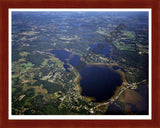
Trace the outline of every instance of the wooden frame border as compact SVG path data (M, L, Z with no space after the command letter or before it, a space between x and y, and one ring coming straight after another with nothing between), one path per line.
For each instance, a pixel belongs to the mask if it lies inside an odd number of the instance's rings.
M149 127L160 128L160 109L159 111L160 105L160 99L159 101L160 96L159 91L160 93L160 70L159 66L160 62L159 51L159 43L158 36L160 36L159 29L160 31L160 23L159 16L160 12L159 8L160 4L160 1L156 0L136 0L132 1L126 0L114 0L110 1L100 0L72 0L58 0L60 1L52 0L53 1L45 0L40 1L36 0L27 1L29 0L16 0L12 1L8 0L0 0L0 127L3 128L29 128L27 127L49 128L53 127L58 128L58 127L65 128L70 127L68 128L77 127L81 128L88 127L86 128L93 127L98 127L96 128L103 127L103 128L110 127L117 127L121 128L128 127L142 127L146 128ZM11 8L151 8L152 10L152 120L8 120L8 63L8 9Z

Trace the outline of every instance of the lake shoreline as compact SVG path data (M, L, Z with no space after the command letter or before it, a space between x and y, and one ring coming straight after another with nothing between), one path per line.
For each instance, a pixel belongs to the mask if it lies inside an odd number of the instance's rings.
M114 94L111 98L107 99L109 100L115 97L118 93L120 89L124 86L123 83L123 82L127 81L125 79L125 74L122 70L121 72L121 69L115 70L111 67L113 66L117 66L120 67L116 64L111 64L97 63L89 63L91 64L87 64L87 66L97 66L95 65L99 66L103 66L101 67L106 66L113 71L119 74L121 77L122 82L121 85L117 86L115 92L114 90ZM82 94L82 88L80 84L81 76L80 72L77 71L78 75L75 79L74 81L76 84L79 94L84 98L90 101L92 101L98 103L99 104L100 103L104 103L105 101L106 100L99 102L98 101L96 102L96 98L82 95L81 92Z

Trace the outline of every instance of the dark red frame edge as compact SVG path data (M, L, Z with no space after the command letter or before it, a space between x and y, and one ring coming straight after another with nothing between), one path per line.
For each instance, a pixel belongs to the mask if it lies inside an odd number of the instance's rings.
M31 1L25 0L16 0L12 1L6 0L0 0L0 128L26 128L30 127L37 128L35 127L42 128L49 128L53 127L58 128L58 127L65 128L70 127L68 128L77 127L82 128L87 127L85 128L95 127L99 128L100 127L104 128L109 127L123 128L124 127L140 127L145 128L149 127L158 128L160 127L160 99L159 101L160 96L159 92L160 88L160 74L159 76L160 71L159 64L160 64L159 49L159 40L160 32L157 30L160 30L160 21L159 17L160 11L160 0L136 0L132 1L128 0L112 0L108 1L102 0L75 0L77 1L71 0L60 0L58 1L54 0L50 1L48 0L44 1L32 0ZM152 10L152 120L9 120L8 117L8 9L11 8L151 8Z

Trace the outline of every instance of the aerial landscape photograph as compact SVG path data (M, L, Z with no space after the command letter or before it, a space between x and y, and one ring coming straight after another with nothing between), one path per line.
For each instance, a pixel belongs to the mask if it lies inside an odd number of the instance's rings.
M84 10L75 11L74 9L69 11L65 10L58 11L54 10L42 11L25 11L21 10L17 11L11 10L11 40L10 44L11 48L10 54L11 62L11 115L149 115L149 88L150 84L149 73L149 57L150 53L149 36L149 11L101 11L95 10L90 11Z

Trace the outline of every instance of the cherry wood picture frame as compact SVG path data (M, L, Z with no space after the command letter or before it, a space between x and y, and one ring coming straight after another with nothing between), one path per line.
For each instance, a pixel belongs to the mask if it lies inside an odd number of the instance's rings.
M159 20L160 12L160 0L132 0L134 1L128 0L11 0L0 0L0 128L76 128L91 128L89 127L96 128L124 128L128 127L147 128L160 128L160 67L160 51L159 53L160 43L159 38L160 34L159 29L160 31L160 18ZM9 36L8 38L9 32L9 25L8 20L9 12L9 8L67 8L106 8L104 9L119 8L148 8L152 9L152 67L152 105L151 103L152 108L151 110L152 116L152 120L93 120L37 120L9 120L8 115L9 110L8 109L8 93L9 83L8 79L9 75L8 74L9 46Z

